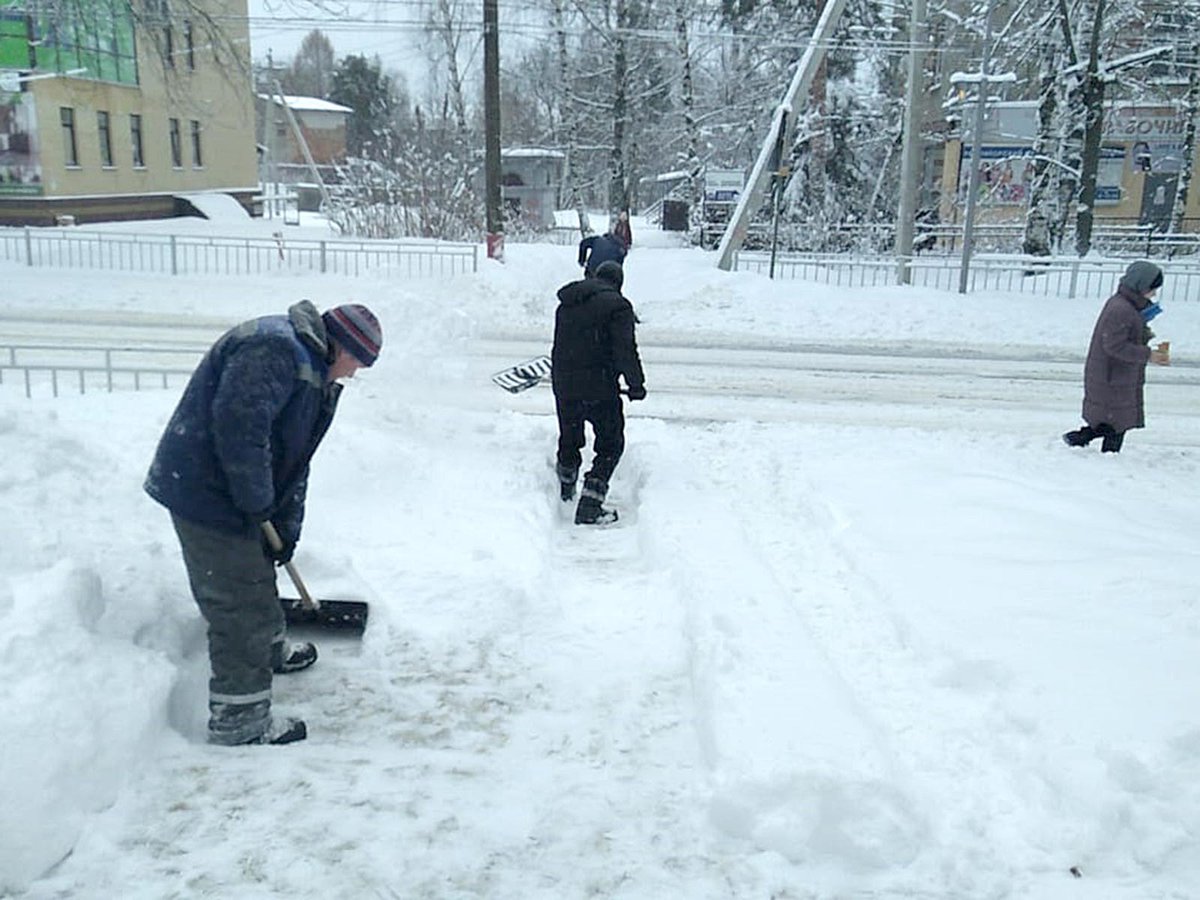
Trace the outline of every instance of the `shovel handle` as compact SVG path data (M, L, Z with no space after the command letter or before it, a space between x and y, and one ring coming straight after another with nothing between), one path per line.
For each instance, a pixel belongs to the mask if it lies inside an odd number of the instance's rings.
M315 610L319 608L318 602L311 596L302 580L298 571L292 562L288 560L284 566L293 584L300 595L301 603L306 610ZM272 550L279 551L283 549L283 543L272 523L268 520L261 523L262 530Z

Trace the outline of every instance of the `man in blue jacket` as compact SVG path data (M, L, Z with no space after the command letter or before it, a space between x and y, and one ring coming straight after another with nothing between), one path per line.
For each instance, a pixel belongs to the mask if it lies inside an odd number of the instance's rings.
M303 720L271 716L271 675L307 669L317 658L312 643L285 644L285 621L276 590L274 566L290 560L301 532L310 460L332 421L341 390L338 381L375 362L383 340L378 319L363 305L341 305L321 314L307 299L292 306L287 313L247 321L223 335L201 360L163 434L144 485L148 494L170 511L195 599L207 622L211 670L208 739L217 745L282 744L305 739L307 730ZM284 545L274 552L264 543L262 523L272 521Z
M584 267L585 278L589 278L594 276L600 265L610 261L620 264L624 261L628 249L623 240L611 232L601 235L591 235L581 240L579 245L578 264Z

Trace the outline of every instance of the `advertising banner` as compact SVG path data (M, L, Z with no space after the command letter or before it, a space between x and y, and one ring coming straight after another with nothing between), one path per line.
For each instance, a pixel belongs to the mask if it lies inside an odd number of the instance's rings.
M1034 172L1033 152L1030 147L1018 145L983 145L981 155L979 178L979 201L995 205L1023 205L1028 203ZM1101 204L1114 204L1120 202L1122 173L1125 156L1125 147L1101 147L1101 156L1097 174L1096 203ZM973 147L965 145L959 170L959 196L965 198L969 183Z
M0 195L39 195L43 194L41 163L37 143L36 114L32 96L28 93L0 91Z

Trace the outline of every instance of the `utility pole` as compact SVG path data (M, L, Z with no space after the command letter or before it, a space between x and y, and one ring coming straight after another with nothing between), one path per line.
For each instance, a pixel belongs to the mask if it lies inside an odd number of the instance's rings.
M992 18L995 0L989 0L986 13L985 37L983 42L980 71L977 78L978 86L971 142L972 155L964 228L959 286L959 293L965 294L967 289L970 260L973 249L974 220L982 156L982 142L985 106L989 82L989 69L992 39ZM958 77L957 81L969 81L970 77Z
M498 0L483 0L485 151L486 214L486 240L488 257L502 261L504 245L501 180L499 61L498 32Z
M782 132L785 145L790 146L790 132L794 127L808 90L824 56L826 47L848 0L830 0L821 14L787 91L780 105L775 111L755 164L719 244L717 267L729 271L733 265L734 255L744 242L751 219L760 210L772 175L770 164L776 143Z
M910 28L910 46L902 152L900 192L895 243L897 258L897 279L899 284L909 284L911 280L911 258L913 254L914 229L923 156L921 133L924 107L923 98L927 0L913 0Z
M266 153L266 163L264 177L265 212L268 219L275 218L275 198L278 188L278 175L275 100L274 92L272 87L275 78L272 51L268 49L267 70L267 79L264 108L264 122Z

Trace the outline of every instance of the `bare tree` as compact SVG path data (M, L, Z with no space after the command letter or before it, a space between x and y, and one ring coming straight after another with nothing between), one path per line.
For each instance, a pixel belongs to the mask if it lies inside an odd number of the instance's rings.
M460 0L434 0L428 21L430 30L442 46L445 71L448 82L448 97L457 127L461 133L467 133L467 108L459 59L466 15Z
M330 40L321 30L313 30L306 35L291 63L280 78L280 83L286 93L328 99L333 86L333 80L336 69L334 49Z

